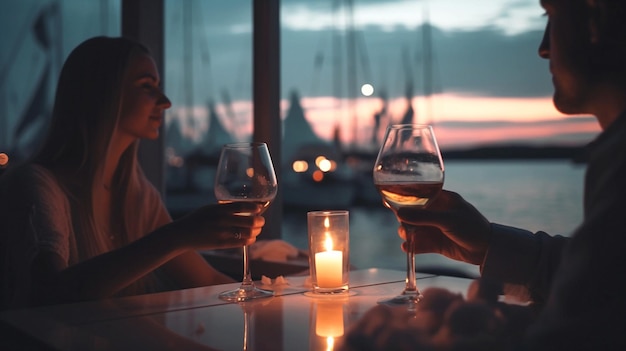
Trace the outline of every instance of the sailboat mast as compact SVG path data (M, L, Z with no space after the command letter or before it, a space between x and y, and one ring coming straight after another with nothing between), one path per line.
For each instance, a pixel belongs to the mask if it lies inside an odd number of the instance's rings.
M100 0L100 24L101 32L107 34L109 33L108 29L109 21L108 0Z
M422 26L422 48L424 57L423 64L423 84L426 112L426 123L433 123L433 116L431 96L433 92L432 59L432 29L430 24L428 8L425 6L424 14L424 18Z
M193 74L192 69L193 63L192 54L193 46L191 42L192 40L192 14L191 1L183 1L183 19L182 23L183 27L183 38L182 42L184 59L184 92L187 120L191 129L195 127L193 116Z
M358 129L358 120L356 110L357 72L356 61L356 43L354 19L354 15L353 0L346 0L348 21L347 29L347 43L346 47L347 51L347 74L348 92L347 96L350 104L350 110L353 119L352 124L352 150L356 149Z
M0 112L4 117L0 119L0 133L5 134L0 136L0 151L12 151L14 141L13 128L9 127L20 122L9 123L9 118L14 119L10 110L10 95L8 83L8 76L14 65L18 65L17 59L21 51L24 44L23 40L18 39L13 41L11 48L8 49L8 54L4 65L0 67ZM41 10L42 6L38 3L32 5L28 15L28 20L21 22L22 27L16 31L15 38L23 38L29 30L32 30L32 26ZM10 45L7 43L3 43L6 48Z
M338 102L335 108L335 128L339 128L338 126L342 116L342 109L343 101L342 96L343 76L342 65L343 57L341 49L341 39L338 28L339 27L338 22L339 12L341 8L340 1L342 0L333 0L332 7L333 18L332 45L332 71L333 69L332 79L333 95Z
M8 92L6 88L4 83L0 85L0 107L2 107L2 111L0 113L3 113L4 118L0 118L0 130L5 135L0 135L0 152L6 151L9 147L9 142L10 134L8 126Z

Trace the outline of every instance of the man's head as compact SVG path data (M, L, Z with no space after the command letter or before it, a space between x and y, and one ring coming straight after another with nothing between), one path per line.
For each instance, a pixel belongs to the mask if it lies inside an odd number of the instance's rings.
M626 88L626 24L624 20L626 12L626 1L620 0L542 0L541 4L545 9L548 16L548 22L543 40L539 48L540 56L550 60L550 70L553 76L555 105L559 111L569 114L595 114L600 120L602 125L604 120L615 118L625 106L618 106L606 99L613 95L625 96Z

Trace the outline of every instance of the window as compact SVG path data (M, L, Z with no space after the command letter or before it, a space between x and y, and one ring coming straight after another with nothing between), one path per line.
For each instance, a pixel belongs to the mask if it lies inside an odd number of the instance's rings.
M172 107L166 113L165 152L166 182L166 200L171 213L176 217L192 209L215 201L213 191L214 174L221 146L226 143L251 140L253 128L252 78L252 3L248 0L236 0L216 2L197 0L176 1L166 0L165 5L165 89L172 102Z
M62 0L29 1L17 0L10 0L2 4L4 9L0 13L0 39L3 48L0 52L0 151L9 155L9 162L13 164L29 156L42 138L45 126L50 117L58 75L65 58L74 47L87 38L98 35L120 36L120 0L90 1Z

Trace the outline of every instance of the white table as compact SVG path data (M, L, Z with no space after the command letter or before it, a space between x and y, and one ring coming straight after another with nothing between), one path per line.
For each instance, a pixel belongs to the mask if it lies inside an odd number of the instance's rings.
M54 350L290 350L327 350L328 335L337 335L345 331L380 299L398 294L404 287L405 273L401 271L375 269L350 271L350 293L348 297L334 298L309 297L305 276L287 278L289 285L277 288L273 297L240 304L223 302L217 296L220 292L238 287L237 283L91 302L87 302L0 312L0 322L13 338L31 347ZM429 287L442 287L451 291L465 294L472 280L461 278L418 274L418 287L423 290Z

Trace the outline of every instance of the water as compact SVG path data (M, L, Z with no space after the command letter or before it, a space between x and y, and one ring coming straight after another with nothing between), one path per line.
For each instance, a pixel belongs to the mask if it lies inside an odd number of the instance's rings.
M447 161L446 166L446 176L444 188L459 193L491 221L523 228L533 231L543 230L551 234L569 235L582 220L582 193L585 167L566 161L547 160L549 161ZM402 241L397 234L397 222L394 215L381 205L377 206L350 208L350 263L357 268L377 267L403 270L406 266L406 257L400 248ZM307 248L306 212L289 212L284 215L283 230L283 239L299 248ZM416 268L440 266L456 269L471 274L478 274L477 266L457 262L435 254L422 254L416 256Z

